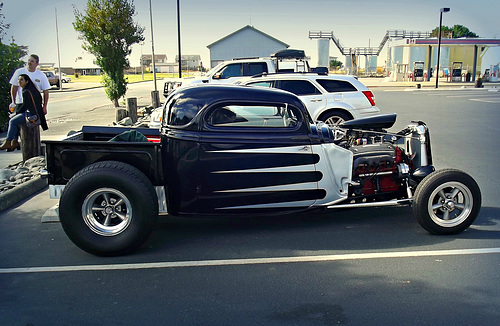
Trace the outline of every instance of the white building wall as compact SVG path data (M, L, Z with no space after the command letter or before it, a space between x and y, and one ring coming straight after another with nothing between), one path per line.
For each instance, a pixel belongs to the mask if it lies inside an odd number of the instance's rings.
M272 53L285 48L285 44L266 36L251 29L244 29L237 33L225 38L211 46L210 51L211 67L213 67L220 62L236 58L257 57L269 57Z

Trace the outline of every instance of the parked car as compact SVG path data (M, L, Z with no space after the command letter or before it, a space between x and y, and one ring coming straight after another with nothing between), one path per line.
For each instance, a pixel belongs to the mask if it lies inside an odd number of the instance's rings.
M71 80L71 78L64 73L62 73L61 76L61 82L65 83L69 83Z
M481 206L481 192L475 180L464 172L453 169L435 170L432 161L429 129L423 121L413 122L400 132L389 132L396 119L395 113L348 121L339 126L313 122L304 104L296 95L281 90L229 85L198 85L179 88L170 94L163 107L163 119L160 129L89 126L63 140L43 140L46 147L46 169L42 174L48 181L51 198L59 198L59 217L62 227L70 239L83 250L98 255L115 255L127 253L143 244L152 232L159 213L167 213L171 216L225 216L289 213L342 208L412 205L417 220L424 229L434 234L454 234L467 229L477 217Z
M55 86L54 85L58 87L60 86L60 81L58 76L53 73L55 72L49 71L44 71L45 75L46 75L51 86Z
M281 74L264 74L263 75L240 80L235 82L244 85L248 85L283 89L297 95L305 104L314 121L322 121L328 124L337 125L345 121L366 117L380 113L380 109L375 104L375 98L372 92L363 84L353 76L339 75L330 75L323 73L291 73Z
M179 87L191 84L209 83L218 84L226 84L233 83L245 76L250 77L258 74L267 73L302 72L306 72L311 71L304 50L284 49L270 55L270 57L256 58L236 58L232 60L224 61L211 69L199 78L183 78L165 81L163 94L166 98L169 93Z
M162 117L163 113L163 107L158 107L151 112L150 116L150 120L149 125L148 123L149 128L159 129L161 126Z

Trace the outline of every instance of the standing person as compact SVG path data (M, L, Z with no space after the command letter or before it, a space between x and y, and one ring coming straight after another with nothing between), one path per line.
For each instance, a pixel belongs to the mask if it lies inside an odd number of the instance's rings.
M21 74L18 78L18 84L22 89L22 99L23 101L21 105L16 105L15 116L10 118L6 141L0 146L0 150L12 151L20 148L18 141L19 132L20 130L20 125L27 123L27 117L32 117L30 121L37 125L37 120L40 119L39 123L42 127L43 130L47 130L48 128L42 106L42 97L35 85L27 74Z
M48 91L51 87L46 75L44 73L37 69L39 62L39 57L35 54L31 54L28 59L26 67L20 68L15 71L10 80L11 88L11 93L12 103L18 105L22 104L22 89L19 87L18 80L20 74L27 74L30 78L39 91L39 92L43 92L43 111L46 116L47 112L47 106L49 98L49 91Z
M11 88L11 94L12 104L10 105L15 105L15 112L17 113L22 105L23 101L22 93L22 89L18 83L19 77L22 73L28 75L30 79L37 88L39 92L43 92L43 102L42 106L43 110L43 115L47 115L47 106L49 98L49 91L48 91L51 87L49 82L45 74L37 69L39 62L39 57L35 54L31 54L28 59L27 64L25 67L17 69L13 74L10 80ZM3 144L0 148L4 149L3 148ZM17 143L17 137L16 140Z

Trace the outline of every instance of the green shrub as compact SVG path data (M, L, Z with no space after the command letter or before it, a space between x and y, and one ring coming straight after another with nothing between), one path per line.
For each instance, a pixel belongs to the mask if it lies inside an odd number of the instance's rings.
M15 70L23 66L24 62L20 59L27 54L27 47L23 46L19 46L14 43L10 43L10 45L4 44L0 41L0 131L6 130L8 123L8 107L11 102L11 97L10 92L11 86L9 82L11 77Z

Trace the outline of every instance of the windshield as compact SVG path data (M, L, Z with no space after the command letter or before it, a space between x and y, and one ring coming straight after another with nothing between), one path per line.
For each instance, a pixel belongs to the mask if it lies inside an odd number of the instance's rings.
M220 67L225 63L223 62L220 63L211 69L205 74L209 76L210 76L216 72L216 71L220 69Z

